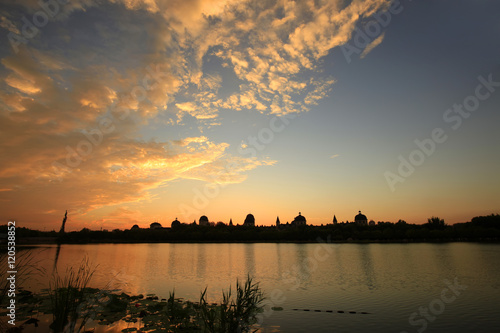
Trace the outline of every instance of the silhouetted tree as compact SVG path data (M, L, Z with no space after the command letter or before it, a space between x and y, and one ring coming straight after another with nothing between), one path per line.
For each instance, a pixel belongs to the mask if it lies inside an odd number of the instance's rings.
M484 216L478 216L471 219L471 223L475 226L478 226L490 228L500 228L500 215L498 214L490 214L492 215Z
M444 219L440 219L439 217L434 217L428 218L428 223L424 225L428 227L431 229L444 229L445 225Z

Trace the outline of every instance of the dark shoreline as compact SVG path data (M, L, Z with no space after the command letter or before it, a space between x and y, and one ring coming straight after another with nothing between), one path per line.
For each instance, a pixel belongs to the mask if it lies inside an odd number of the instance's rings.
M140 241L122 240L111 240L89 241L59 242L57 238L47 239L48 238L40 239L34 237L21 239L16 243L19 245L74 245L101 244L260 244L315 244L319 243L336 244L416 244L420 243L433 244L456 243L491 243L493 244L500 243L500 238L476 239L456 239L434 240L342 240L326 241L323 239L319 241L303 240L266 240L244 241L235 241L227 240L213 241L209 240L205 241L188 241L184 240L180 241L170 240L144 240Z
M427 224L409 224L402 220L396 223L388 222L381 222L369 224L352 222L346 223L335 223L323 225L307 225L277 224L273 226L227 225L220 223L216 225L204 225L176 223L172 223L172 227L166 228L154 223L148 228L140 228L136 226L126 230L115 229L111 231L105 230L92 230L85 228L79 231L64 232L62 228L60 232L52 231L47 232L20 227L15 228L16 245L59 244L125 244L148 243L187 243L191 244L216 243L324 243L347 244L351 243L364 244L374 243L378 244L435 243L466 242L495 243L500 242L500 214L493 214L488 216L473 217L470 222L446 225L443 220L436 217L430 218ZM7 243L8 227L4 224L0 229L0 244Z

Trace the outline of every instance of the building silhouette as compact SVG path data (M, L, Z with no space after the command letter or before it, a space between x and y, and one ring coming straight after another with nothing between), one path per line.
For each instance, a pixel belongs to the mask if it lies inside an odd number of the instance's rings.
M199 225L202 226L209 226L209 221L207 216L204 215L200 217L199 221Z
M303 217L299 211L299 215L295 217L291 224L295 226L305 226L306 224L306 218L304 216Z
M361 211L359 211L359 214L355 216L354 222L359 225L368 225L368 221L366 216L361 213Z
M157 222L154 222L150 224L150 229L162 229L162 225L161 224Z
M255 219L253 215L252 214L248 214L245 219L243 225L246 226L250 226L254 227L255 225Z
M179 222L177 218L176 217L174 221L172 221L171 226L171 228L175 228L180 226L181 224L180 220Z

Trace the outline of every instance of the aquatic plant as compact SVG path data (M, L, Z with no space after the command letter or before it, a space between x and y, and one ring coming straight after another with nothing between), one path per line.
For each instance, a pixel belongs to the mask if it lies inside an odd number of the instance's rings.
M262 312L264 296L258 284L253 282L249 275L246 281L243 285L237 279L236 288L236 298L233 298L231 288L227 292L223 292L223 298L220 306L210 306L206 298L207 287L201 294L200 299L200 314L203 324L204 331L212 333L247 332L251 331L251 325L255 324L258 313Z
M25 291L19 301L18 315L24 322L22 326L34 324L35 328L43 317L52 315L52 322L49 327L54 333L79 333L85 331L86 326L93 327L97 324L102 325L112 325L119 320L128 324L124 331L208 332L212 333L249 332L257 321L257 316L262 310L263 294L258 284L253 282L249 276L244 284L237 280L235 291L230 286L227 292L223 291L220 303L207 303L207 287L201 294L199 303L176 298L175 291L171 292L168 299L160 299L154 294L131 296L124 293L118 294L106 289L97 289L88 287L97 268L90 265L88 259L84 258L79 266L69 267L62 276L56 270L51 279L48 291L37 294Z

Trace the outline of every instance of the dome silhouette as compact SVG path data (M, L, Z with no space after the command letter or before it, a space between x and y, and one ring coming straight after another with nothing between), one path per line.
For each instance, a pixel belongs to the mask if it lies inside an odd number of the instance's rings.
M292 220L292 225L300 226L302 225L306 225L306 218L304 216L303 217L299 211L299 215L295 217L293 221Z
M176 218L171 224L171 228L175 228L180 226L181 224L181 222Z
M154 222L150 224L150 229L161 229L162 227L162 225L161 224L157 222Z
M255 226L255 219L253 215L252 214L248 214L245 219L243 225L248 226Z
M355 218L354 220L356 224L363 225L367 225L368 223L367 217L365 215L361 214L361 211L359 211L359 214L355 216Z
M200 217L199 221L199 225L202 226L207 226L209 225L209 221L207 216L204 215Z

